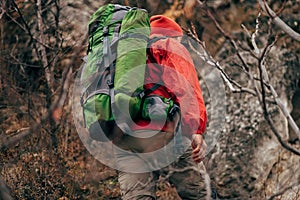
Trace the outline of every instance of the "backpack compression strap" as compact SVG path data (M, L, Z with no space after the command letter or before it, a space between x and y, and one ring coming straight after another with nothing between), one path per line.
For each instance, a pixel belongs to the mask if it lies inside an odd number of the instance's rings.
M150 49L151 45L160 40L165 39L171 38L172 37L164 36L156 36L158 37L154 37L150 39L149 39L147 47L147 49Z
M115 65L112 63L110 63L110 69L111 79L108 83L110 96L111 100L111 107L112 113L115 117L115 120L117 125L123 132L125 134L131 135L132 133L132 131L128 124L127 124L124 116L120 116L121 113L117 113L117 109L115 103L115 98L114 81ZM142 39L148 42L148 37L144 36L143 34L135 33L126 33L124 34L112 41L111 47L114 48L118 42L119 41L123 39L130 38ZM110 50L107 51L110 52ZM105 66L107 66L106 63Z
M148 43L148 37L144 36L143 34L135 33L125 33L119 36L121 25L120 23L119 25L117 25L114 31L113 37L111 41L110 40L108 33L108 27L105 27L103 31L103 37L104 35L103 44L103 63L105 68L109 67L110 74L111 78L109 79L107 83L109 87L109 93L111 105L111 110L114 117L117 125L123 132L127 134L131 134L132 132L131 128L129 126L126 122L126 116L123 116L121 112L118 112L118 109L116 108L115 99L114 81L115 75L115 67L116 67L114 62L117 58L117 45L120 40L128 38L135 38L144 40Z

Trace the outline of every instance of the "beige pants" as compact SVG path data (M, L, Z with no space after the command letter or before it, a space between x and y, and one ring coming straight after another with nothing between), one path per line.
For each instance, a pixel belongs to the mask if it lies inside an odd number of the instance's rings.
M117 162L119 162L120 169L118 178L123 199L127 200L144 199L156 199L156 184L160 175L167 178L169 182L175 186L179 195L183 199L193 199L197 200L204 199L206 194L204 180L197 169L196 163L192 160L190 143L184 154L180 154L181 156L176 159L172 158L174 161L167 166L164 163L161 168L159 164L155 163L155 161L165 161L168 157L168 153L164 155L163 150L157 154L151 154L147 157L139 153L147 153L161 149L169 143L173 142L172 138L175 136L171 133L161 132L150 138L138 138L130 136L123 136L118 143L118 146L125 150L116 153L117 158ZM128 170L134 169L138 170L143 168L147 170L138 173L132 172L128 172ZM155 170L151 171L152 168L147 168L147 166L152 167L156 165L158 166ZM128 154L125 152L133 152L137 154Z
M203 179L200 174L197 170L195 163L191 159L191 153L190 149L176 161L170 165L162 169L153 172L137 173L132 173L124 172L120 171L118 179L119 180L122 198L126 200L147 199L156 199L156 184L160 175L167 177L168 181L176 187L179 196L183 199L193 199L198 200L205 199L205 184Z

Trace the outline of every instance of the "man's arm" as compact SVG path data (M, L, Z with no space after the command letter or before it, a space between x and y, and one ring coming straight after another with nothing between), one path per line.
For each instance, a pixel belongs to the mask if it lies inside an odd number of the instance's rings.
M202 134L193 134L192 139L192 144L191 144L193 149L192 153L192 157L193 159L196 163L200 163L205 157L207 145L204 139Z

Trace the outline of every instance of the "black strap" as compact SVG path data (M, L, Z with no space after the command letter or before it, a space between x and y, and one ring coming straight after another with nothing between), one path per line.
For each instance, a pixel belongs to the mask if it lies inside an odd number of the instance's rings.
M147 96L152 92L159 88L161 85L157 83L156 84L151 87L151 88L144 90L137 95L142 99Z
M97 20L93 22L89 25L88 30L88 34L91 36L93 36L93 34L98 28L100 24L101 23Z
M158 36L160 37L155 37L148 40L148 43L147 48L150 48L152 44L153 44L159 40L164 39L171 38L167 36Z

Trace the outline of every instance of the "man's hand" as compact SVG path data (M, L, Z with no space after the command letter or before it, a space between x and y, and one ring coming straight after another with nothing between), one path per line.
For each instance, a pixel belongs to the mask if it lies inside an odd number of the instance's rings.
M200 163L204 158L206 153L206 149L207 145L201 134L193 134L192 140L192 144L191 144L193 149L192 153L192 157L193 159L196 163Z

